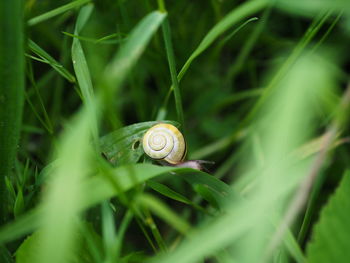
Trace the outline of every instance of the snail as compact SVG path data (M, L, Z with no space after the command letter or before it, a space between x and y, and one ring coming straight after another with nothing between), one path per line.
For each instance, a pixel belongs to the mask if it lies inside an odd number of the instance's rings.
M162 164L170 166L193 168L193 169L202 170L201 164L207 161L196 160L184 161L186 154L187 150L186 143L184 137L180 131L174 126L170 124L160 123L150 128L145 134L142 139L142 145L145 153L151 158L160 161Z
M146 154L153 159L159 160L163 160L170 164L175 165L182 162L185 157L186 153L186 144L183 136L179 130L175 126L168 124L161 123L152 127L147 131L143 137L142 142L143 148Z

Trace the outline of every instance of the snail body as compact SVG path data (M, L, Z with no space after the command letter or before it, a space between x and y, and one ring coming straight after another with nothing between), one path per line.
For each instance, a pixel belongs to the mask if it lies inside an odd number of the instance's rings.
M153 159L164 161L172 165L176 165L182 163L186 155L186 144L183 136L179 130L175 126L168 124L161 123L152 127L147 131L143 137L142 141L142 145L144 150L147 155Z

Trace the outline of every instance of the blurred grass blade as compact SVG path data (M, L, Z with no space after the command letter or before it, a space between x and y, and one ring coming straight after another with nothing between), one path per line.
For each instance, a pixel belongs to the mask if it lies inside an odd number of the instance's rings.
M42 206L42 212L39 219L41 223L40 233L41 231L40 240L41 248L37 253L35 262L41 263L48 262L56 263L61 262L67 262L74 255L74 250L77 246L75 233L77 227L81 204L84 197L84 189L81 185L81 181L86 176L89 169L90 145L90 132L89 125L90 121L89 114L85 111L81 111L73 123L72 128L65 133L62 139L58 153L58 162L51 172L48 188L44 195Z
M138 164L134 165L126 165L110 170L111 175L102 176L102 175L95 176L84 182L83 187L89 192L89 196L85 199L86 203L82 206L86 208L124 192L148 180L163 174L171 172L176 172L178 176L186 180L187 177L194 177L190 179L196 183L205 182L218 193L222 195L230 195L232 191L230 187L221 181L203 172L187 168L165 167L147 164ZM110 176L107 181L106 176ZM114 186L117 185L118 189ZM191 176L188 175L189 172Z
M102 101L101 105L102 109L107 111L106 115L109 115L109 118L114 126L116 127L120 126L119 113L120 109L116 110L114 106L115 104L115 98L120 96L118 93L122 84L142 54L151 38L161 24L166 15L166 14L158 11L154 11L142 19L132 31L124 45L122 45L120 49L106 68L103 73L100 89L103 92L98 94L98 98Z
M23 1L19 0L11 1L0 1L0 52L1 56L0 65L0 201L0 225L6 221L8 200L5 182L5 176L9 176L11 171L18 147L19 138L22 118L22 110L24 98L24 57L23 22Z
M78 7L87 3L91 2L91 0L75 0L77 1L72 1L72 2L45 13L30 19L27 23L30 26L32 26L52 18L54 17L70 10Z
M284 0L280 0L276 2L276 7L286 11L300 15L307 16L312 16L327 9L332 9L332 11L336 13L345 11L348 16L350 12L350 5L349 1L345 0L331 1L310 1L296 0L292 1Z
M223 182L203 172L187 168L165 167L147 164L137 164L135 165L128 165L115 168L110 170L111 177L106 180L106 176L100 174L87 179L81 182L82 192L89 194L85 197L79 209L81 211L91 207L105 200L109 199L133 188L151 179L166 173L176 172L177 176L194 184L199 183L208 185L217 193L223 196L232 196L232 189ZM39 220L43 215L43 207L41 206L37 208L19 218L14 223L6 225L0 230L0 244L8 241L30 232L39 227L43 223ZM59 164L57 161L55 164L50 166L45 172L49 174L52 174L59 169ZM117 183L118 189L114 188Z
M102 234L107 263L108 262L115 262L117 255L117 251L118 247L116 246L116 242L117 238L114 219L113 212L110 206L108 201L104 201L101 206L102 214Z
M290 254L295 260L298 263L305 263L306 261L305 255L304 255L302 250L292 232L288 229L286 233L285 237L283 241L284 242L284 246L286 247Z
M323 14L316 16L312 23L308 29L305 33L303 37L298 43L286 60L280 68L275 74L267 86L264 90L262 95L252 109L246 118L242 123L242 125L247 122L251 120L257 113L264 102L274 90L281 79L286 75L293 65L305 50L315 36L326 22L331 15L331 11L321 13Z
M75 81L75 77L61 64L50 55L43 49L33 41L29 39L28 43L29 49L37 55L47 63L54 69L62 76L68 80L69 82L74 83Z
M252 150L248 152L246 158L242 158L242 170L246 170L246 176L253 174L257 183L245 195L245 200L239 200L229 203L224 214L207 224L186 240L172 252L162 257L156 257L154 261L161 260L171 263L180 262L185 263L197 261L213 254L226 247L230 247L236 262L261 262L266 254L268 246L266 237L272 236L275 230L272 224L277 218L280 220L283 209L286 205L285 201L296 188L298 184L309 169L311 160L297 162L288 156L312 134L315 126L313 121L316 116L316 109L321 106L316 98L334 86L334 79L333 72L329 66L329 62L322 57L308 55L301 58L293 66L284 79L278 83L278 88L265 104L256 122L253 130L261 137L261 145L264 156L264 161L263 165L251 155Z
M103 96L110 96L114 97L114 93L124 81L127 75L142 54L151 38L158 28L167 14L157 11L153 11L153 12L144 17L132 31L129 36L127 41L125 43L120 49L113 60L108 66L104 74L104 79L107 90Z
M81 92L83 100L87 110L90 117L90 127L92 135L93 140L96 148L99 149L98 134L98 126L96 106L95 98L92 83L90 74L86 59L79 38L74 38L73 40L71 54L72 52L72 58L74 70L76 75ZM75 28L75 34L78 35L82 29L89 18L93 9L93 5L88 5L81 8L78 16Z
M308 244L307 251L307 262L311 263L340 262L348 262L350 257L349 243L350 229L349 221L350 213L350 173L348 170L344 175L336 191L330 199L326 206L323 209L319 221L314 228L313 231L312 241Z
M276 87L277 83L284 77L291 68L295 62L305 50L319 31L323 25L324 25L331 14L331 12L329 11L317 15L309 27L305 32L304 36L300 40L283 64L270 80L266 88L263 89L261 95L258 100L243 121L241 121L237 129L234 130L232 134L210 144L195 152L191 158L204 158L207 156L226 148L234 142L241 137L241 133L244 132L244 127L256 116L264 102L270 95Z
M167 222L173 227L181 233L185 235L187 234L191 227L190 226L185 220L180 217L166 205L158 199L148 194L142 194L142 195L138 197L136 202L140 205L142 205L146 207L152 211L155 214Z

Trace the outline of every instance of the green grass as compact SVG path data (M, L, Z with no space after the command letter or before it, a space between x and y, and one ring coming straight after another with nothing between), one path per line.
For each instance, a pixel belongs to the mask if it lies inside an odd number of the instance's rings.
M118 262L248 262L348 262L349 227L345 219L350 216L349 180L348 119L350 103L350 87L347 70L350 59L348 49L350 7L347 1L269 1L265 0L241 1L107 1L15 1L0 2L0 50L2 55L0 73L0 262L18 263L63 262L109 263ZM176 125L184 134L188 151L187 160L203 160L203 170L169 166L145 156L141 141L145 132L159 121Z

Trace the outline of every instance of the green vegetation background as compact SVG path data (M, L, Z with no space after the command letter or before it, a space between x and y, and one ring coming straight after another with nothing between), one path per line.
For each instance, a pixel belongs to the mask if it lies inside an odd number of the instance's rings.
M350 87L348 83L350 3L346 0L288 1L255 0L251 1L205 0L198 1L110 0L93 1L87 0L63 1L11 0L0 3L0 262L288 262L347 262L350 257L350 183L347 117L349 113ZM144 132L157 122L169 122L181 128L187 143L189 160L208 160L203 171L174 167L164 167L144 155L140 142Z

